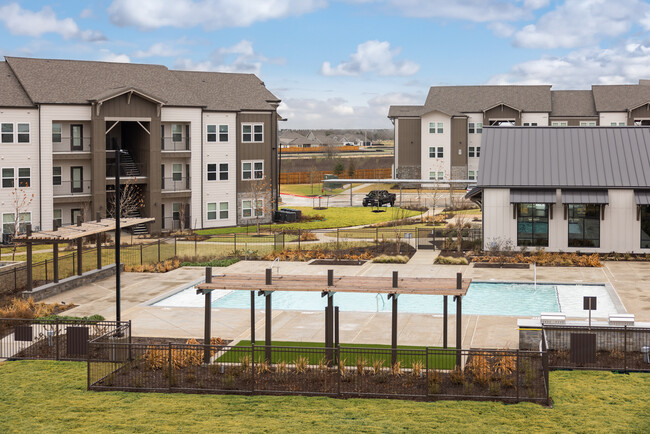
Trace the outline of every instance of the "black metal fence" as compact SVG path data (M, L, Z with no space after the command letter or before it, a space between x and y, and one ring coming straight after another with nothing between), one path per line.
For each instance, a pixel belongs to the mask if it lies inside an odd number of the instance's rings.
M424 249L453 250L457 249L458 237L458 232L455 228L437 227L433 227L429 228L421 227L417 229L417 249ZM482 249L481 239L482 235L480 228L464 228L461 233L462 251L474 250L478 250Z
M545 325L542 332L542 343L548 349L549 365L551 369L608 370L650 372L650 328L628 327L601 327Z
M106 336L124 336L129 341L131 337L131 326L130 322L55 319L51 320L39 319L14 319L0 318L0 358L19 359L72 360L85 361L88 357L88 340Z
M508 402L530 401L544 404L548 402L548 365L545 353L536 351L494 350L391 349L386 348L247 346L172 344L133 344L113 342L100 339L89 342L88 377L88 388L92 390L113 390L205 393L317 395L337 397L369 397L432 400L450 399L493 400ZM463 368L454 368L458 351L463 361ZM208 364L204 363L206 351L210 360Z

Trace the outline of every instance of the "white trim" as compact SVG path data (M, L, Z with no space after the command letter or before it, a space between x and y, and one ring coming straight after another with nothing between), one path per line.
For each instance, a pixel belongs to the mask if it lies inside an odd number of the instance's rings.
M261 180L265 179L264 168L264 160L241 160L241 181L252 181ZM255 170L256 172L255 165L257 163L262 163L262 178L255 178ZM250 170L251 174L251 178L244 178L244 164L251 163L251 168Z
M264 123L254 122L241 123L241 143L264 143ZM255 132L255 126L261 126L262 128L261 135L262 133L262 140L255 140L255 134L261 134ZM244 126L251 126L251 133L244 133ZM251 134L251 140L249 141L244 140L244 134Z

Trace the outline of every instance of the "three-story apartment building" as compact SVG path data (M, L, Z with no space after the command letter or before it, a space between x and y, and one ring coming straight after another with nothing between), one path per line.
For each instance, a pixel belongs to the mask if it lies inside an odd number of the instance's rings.
M641 80L637 85L595 85L589 90L551 90L551 85L521 86L517 85L473 86L435 86L430 88L425 104L421 106L391 106L388 115L394 125L395 149L395 178L446 180L450 179L477 180L481 151L481 140L484 126L609 126L650 125L650 80Z
M52 229L54 223L71 224L78 214L91 219L98 211L103 216L110 214L115 189L116 149L120 149L121 188L131 190L138 198L138 212L143 216L157 218L148 229L154 233L181 228L209 228L269 221L278 199L277 128L279 101L255 75L205 72L174 71L160 65L129 64L6 57L0 64L0 169L2 176L0 203L4 234L12 232L17 212L22 223L30 222L42 230ZM29 198L27 207L16 206L16 195Z

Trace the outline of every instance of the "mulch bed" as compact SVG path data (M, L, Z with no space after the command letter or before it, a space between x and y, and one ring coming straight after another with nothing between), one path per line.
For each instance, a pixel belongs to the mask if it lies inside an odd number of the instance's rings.
M595 363L580 364L572 363L570 359L570 354L569 350L548 350L549 360L549 365L551 368L568 369L590 369L617 370L628 370L650 372L650 364L643 362L643 354L639 351L628 351L626 355L619 351L613 353L609 351L597 351Z

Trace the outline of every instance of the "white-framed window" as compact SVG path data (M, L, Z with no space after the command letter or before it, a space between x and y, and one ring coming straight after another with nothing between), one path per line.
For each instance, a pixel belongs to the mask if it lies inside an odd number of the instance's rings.
M435 126L435 122L429 122L429 133L431 134L435 134L436 130Z
M242 161L242 180L250 180L252 179L259 180L264 178L264 161Z
M19 231L22 233L26 232L26 226L27 224L31 224L31 212L21 212L23 213L19 213L19 220L18 218L19 226Z
M481 150L481 146L477 146L476 149L476 156L477 158L480 157Z
M626 123L624 122L611 122L610 126L626 126Z
M429 147L429 158L436 158L436 148L434 147Z
M523 126L538 126L538 123L536 122L527 122L523 123Z
M171 128L172 132L172 141L175 142L181 142L182 140L183 132L182 134L183 128L184 127L180 124L172 124Z
M217 140L217 126L215 125L207 125L207 142L216 142Z
M228 163L220 163L219 166L219 180L224 181L229 179L229 167Z
M28 123L18 123L17 126L17 142L20 143L29 143L30 141L30 124Z
M207 220L216 220L217 218L217 204L216 202L214 203L207 203Z
M552 122L551 126L560 127L565 127L567 126L567 122L565 121L556 121Z
M468 134L474 134L475 132L475 123L473 122L469 122L468 125Z
M229 217L229 203L227 202L220 202L219 205L219 219L228 219Z
M483 123L481 122L477 123L476 124L476 133L478 134L482 134Z
M242 203L242 217L252 217L252 201L250 200L243 200Z
M580 126L590 126L588 127L596 126L596 122L594 121L581 121L580 124Z
M444 172L438 172L438 180L440 181L444 179Z
M14 125L11 123L3 123L0 125L1 135L1 142L4 143L13 143L14 141Z
M429 179L432 180L436 180L436 175L438 174L434 171L430 171L429 174Z
M216 181L217 179L217 164L209 163L211 164L207 164L207 180L210 181Z
M257 143L263 142L264 140L263 128L263 124L242 124L242 142Z
M469 180L473 180L477 179L475 177L475 171L468 171L468 178Z
M174 202L176 203L172 203L172 220L177 221L181 220L180 219L180 209L181 205L182 204Z
M5 234L14 234L14 225L15 223L14 218L14 214L12 213L3 213L2 216L2 232Z
M53 221L54 219L57 223L57 226L60 227L62 226L62 210L60 209L53 209Z
M444 148L442 147L437 147L437 158L444 158Z
M182 179L182 164L173 164L172 169L172 181L181 181Z
M227 142L229 139L229 129L228 125L219 125L219 142Z
M54 166L53 169L53 185L58 186L62 185L62 168L59 166Z
M31 185L31 169L29 168L19 168L18 171L18 186L21 187L30 187Z
M2 188L13 188L15 184L15 172L14 168L2 168Z
M61 143L62 139L62 124L58 123L53 123L52 126L52 142L55 143Z
M437 132L438 134L442 134L443 133L444 125L442 122L438 122L437 125Z
M480 151L481 147L479 146L475 147L471 147L471 145L468 149L468 157L480 157Z

